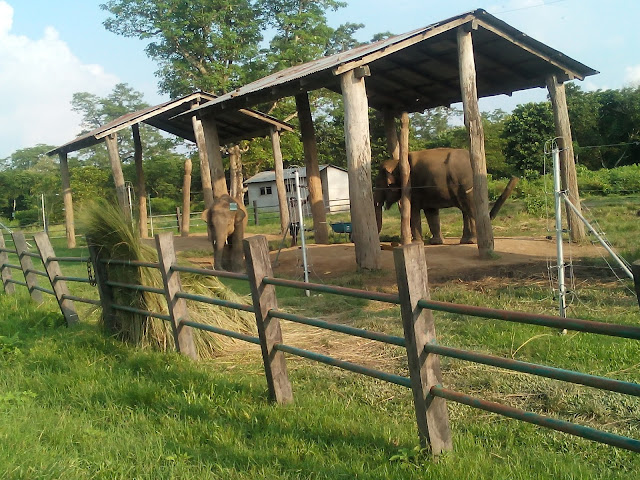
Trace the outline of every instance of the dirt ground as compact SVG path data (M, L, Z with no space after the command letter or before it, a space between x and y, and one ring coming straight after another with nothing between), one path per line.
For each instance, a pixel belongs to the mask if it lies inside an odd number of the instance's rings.
M540 237L496 237L495 242L495 251L497 258L482 261L478 256L477 245L460 245L457 238L447 238L444 245L425 245L425 250L430 282L440 282L454 279L473 280L486 276L501 277L510 277L525 273L533 274L546 272L548 263L555 264L556 248L555 241ZM339 277L357 272L354 244L350 243L330 245L309 245L307 253L311 276L321 280ZM270 252L275 275L293 278L302 277L302 257L301 248L290 248ZM187 238L175 236L175 246L177 251L193 250L212 250L206 235L193 235ZM380 277L380 285L395 283L393 256L390 243L382 244L383 248L381 254L381 270L390 272L390 275ZM566 255L574 259L600 256L602 250L599 246L589 245L565 246ZM204 267L211 267L212 257L190 258L195 263ZM281 240L276 236L267 236L269 240Z

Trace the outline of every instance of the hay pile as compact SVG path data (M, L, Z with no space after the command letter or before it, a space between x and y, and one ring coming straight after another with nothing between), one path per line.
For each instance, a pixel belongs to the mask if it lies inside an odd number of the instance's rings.
M158 257L155 249L142 243L137 232L130 223L126 221L120 210L115 206L103 201L97 201L85 207L79 220L91 243L97 246L102 258L148 262L157 262ZM126 342L142 346L170 350L175 350L170 322L138 314L116 311L116 336ZM191 321L249 334L255 333L255 317L250 313L203 303L187 301ZM214 277L180 273L183 289L190 293L214 297L239 303L251 303L248 299L236 294ZM156 313L168 314L165 297L158 294L113 288L114 303ZM161 272L153 268L107 265L108 277L114 281L163 288ZM199 357L210 357L234 343L234 339L193 328L193 337ZM104 327L104 318L101 318Z

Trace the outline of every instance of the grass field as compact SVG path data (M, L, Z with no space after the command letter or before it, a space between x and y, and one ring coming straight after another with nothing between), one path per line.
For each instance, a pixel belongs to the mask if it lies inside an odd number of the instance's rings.
M65 328L53 300L36 307L19 287L18 296L0 295L0 407L4 422L0 434L0 478L145 478L209 478L232 479L275 478L566 479L635 479L640 467L639 455L449 403L454 449L436 463L419 451L409 390L294 358L287 358L296 403L285 407L269 404L258 349L241 344L216 359L193 363L177 355L143 350L104 337L95 326L96 313L81 306L81 326ZM571 332L566 336L549 329L435 313L439 343L636 382L640 381L640 343L631 341ZM444 384L452 389L640 439L639 399L447 359L443 361ZM546 277L517 274L511 277L452 282L432 287L433 299L553 314L557 307ZM628 324L640 324L637 300L626 285L615 280L602 261L596 259L577 271L577 286L569 314L582 318ZM401 334L398 309L376 302L317 294L308 299L297 290L277 289L281 309L387 333ZM307 334L284 321L284 339L392 372L407 375L402 349L357 341L335 334ZM614 245L630 260L637 258L638 199L605 197L585 201ZM511 202L494 224L496 236L545 235L549 219L528 215L522 205ZM461 216L453 211L443 214L444 235L459 236ZM345 277L339 283L351 286L374 285L379 272ZM383 235L395 235L398 215L386 215ZM96 297L90 286L73 285L73 294ZM66 250L56 243L57 255L86 255L86 249ZM66 275L86 275L83 265L63 267ZM246 283L228 282L240 294L248 294Z

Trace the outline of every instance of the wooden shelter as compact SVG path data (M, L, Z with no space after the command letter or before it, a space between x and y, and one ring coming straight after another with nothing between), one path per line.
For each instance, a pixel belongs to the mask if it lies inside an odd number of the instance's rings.
M302 125L311 115L306 112L307 92L323 87L343 95L345 111L345 133L350 184L351 212L357 264L362 268L378 268L379 239L376 227L371 185L371 157L368 122L368 108L373 107L383 112L386 119L390 154L398 155L405 185L403 203L403 232L408 231L408 113L462 101L469 140L474 176L474 192L480 256L488 257L493 249L493 235L489 218L484 137L477 98L545 86L549 89L556 114L558 135L568 148L571 144L563 82L574 79L583 79L598 72L521 32L483 10L477 9L419 29L275 73L207 102L198 108L214 119L228 110L243 108L289 96L296 97L308 164L308 171L313 172L315 140L308 138L314 129ZM571 176L574 169L572 154L563 148L565 170L565 188L569 189L574 199L578 199L577 185ZM400 141L397 134L395 118L399 116L403 118ZM411 241L405 234L403 242Z
M233 145L240 141L269 135L273 138L283 131L294 131L290 125L273 117L254 110L242 108L235 110L228 109L213 122L209 119L201 119L193 109L205 102L214 100L216 96L202 92L197 92L189 95L138 111L127 114L46 153L51 156L57 154L60 161L68 246L75 246L75 236L72 199L67 158L68 153L105 142L108 149L118 200L126 215L130 212L124 207L127 203L125 199L126 195L121 163L117 147L117 132L132 127L135 149L134 157L137 175L137 191L140 213L140 230L142 235L146 237L146 193L142 160L142 147L139 134L139 124L144 123L197 144L199 150L203 191L206 207L210 206L214 197L228 192L222 162L221 145ZM279 150L274 152L274 159L282 158L278 143L274 146Z

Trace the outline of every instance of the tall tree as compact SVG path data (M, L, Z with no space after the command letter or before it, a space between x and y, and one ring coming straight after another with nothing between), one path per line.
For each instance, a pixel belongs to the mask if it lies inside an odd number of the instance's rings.
M0 169L27 170L35 167L45 153L55 148L55 146L44 144L38 144L32 147L23 148L15 151L9 156L3 159L0 159Z

